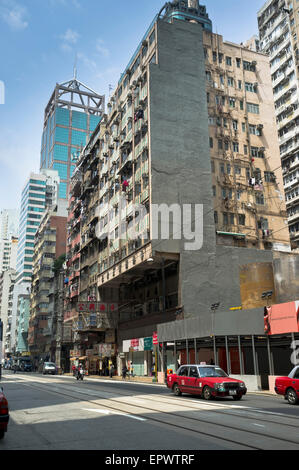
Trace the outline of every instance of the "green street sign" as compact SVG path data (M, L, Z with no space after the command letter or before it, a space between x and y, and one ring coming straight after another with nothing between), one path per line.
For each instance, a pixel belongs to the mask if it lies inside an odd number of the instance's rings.
M153 350L153 338L151 337L146 337L148 338L144 338L144 350L146 351Z

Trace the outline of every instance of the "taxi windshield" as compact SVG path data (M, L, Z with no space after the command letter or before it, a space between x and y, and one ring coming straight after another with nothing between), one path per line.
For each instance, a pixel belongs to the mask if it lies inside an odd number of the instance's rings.
M228 375L219 367L198 367L199 371L200 377L228 377Z

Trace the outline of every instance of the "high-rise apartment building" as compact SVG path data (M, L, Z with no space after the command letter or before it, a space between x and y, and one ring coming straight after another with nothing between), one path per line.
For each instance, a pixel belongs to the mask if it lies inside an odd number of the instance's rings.
M298 72L299 56L298 43L299 25L298 12L299 5L289 0L268 0L258 12L258 23L260 35L260 50L269 55L272 84L274 97L276 121L280 147L280 154L289 227L291 240L293 248L298 248L299 244L299 125L299 91Z
M17 210L9 210L5 209L0 211L0 239L8 239L12 236L16 237L18 233L18 219Z
M0 317L3 323L3 331L2 354L3 358L7 348L7 331L9 336L11 332L12 322L13 293L14 290L17 273L14 269L8 269L0 274Z
M71 80L61 84L57 84L45 110L41 148L40 169L48 168L58 171L60 180L58 197L64 199L67 197L69 182L75 166L74 162L74 158L80 150L84 146L100 120L104 110L104 97L98 94L79 81L75 77Z
M16 269L16 258L18 242L17 233L18 235L18 227L17 210L2 210L0 213L0 272L10 268Z
M54 321L54 311L50 307L50 291L54 281L54 274L53 269L55 260L65 253L66 247L67 201L61 201L56 206L46 211L34 238L34 246L33 269L30 303L30 318L28 332L28 345L33 356L46 357L49 353L54 339L52 336L52 325Z
M17 250L18 244L18 238L16 237L11 236L10 238L6 239L1 239L0 242L0 272L4 271L10 268L15 269L16 269Z
M167 340L186 338L190 334L210 337L213 326L212 305L220 303L232 335L241 323L244 331L261 331L257 316L242 312L237 323L229 309L242 304L243 309L263 306L262 293L271 277L271 264L275 251L290 251L277 136L274 130L274 109L268 57L250 49L224 41L221 36L212 33L205 7L192 0L168 2L151 24L125 70L108 104L108 110L81 154L72 181L68 231L69 259L68 309L65 319L75 332L74 351L85 357L86 350L99 351L98 361L118 359L119 371L123 361L130 358L138 375L150 373L153 359L151 338L160 323L167 324ZM262 264L266 274L252 292L240 286L250 270L240 277L241 265ZM179 326L178 318L186 320L186 325ZM117 306L117 316L111 309Z
M40 174L31 173L26 183L22 193L20 214L19 231L19 238L17 259L18 283L23 282L31 282L34 248L34 240L35 234L40 224L42 218L47 208L55 205L58 195L58 189L59 179L58 172L53 170L41 170Z

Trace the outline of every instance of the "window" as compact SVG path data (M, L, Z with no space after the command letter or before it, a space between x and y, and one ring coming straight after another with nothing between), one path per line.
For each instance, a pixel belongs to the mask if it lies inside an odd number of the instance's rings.
M229 86L233 87L234 85L234 81L232 77L228 77L227 80L228 86Z
M227 174L230 175L231 173L231 165L229 164L227 164Z
M197 367L193 366L191 368L190 366L189 375L191 377L199 377L199 376L198 372Z
M245 82L245 89L246 91L255 93L257 92L257 88L256 88L255 84L247 82Z
M248 153L248 146L246 145L244 145L244 154L247 155Z
M221 150L223 149L223 142L220 138L218 141L218 149Z
M229 97L229 104L230 108L235 108L236 99L231 97Z
M238 214L238 224L244 226L245 226L245 214Z
M238 80L238 89L241 90L242 90L242 81L240 80Z
M223 213L223 223L224 225L228 225L228 214L227 213Z
M220 163L220 172L221 174L225 174L225 167L223 163Z
M233 120L232 125L233 123L233 128L234 130L238 130L238 121L237 120Z
M247 111L251 113L258 114L259 114L259 105L257 104L251 103L247 103Z
M180 376L188 376L188 367L184 366L180 368L178 374Z
M236 64L239 69L241 64L241 59L240 58L236 58Z
M216 211L214 211L214 221L216 225L218 222L218 212Z
M263 205L264 205L265 201L264 203L264 196L261 192L261 194L256 194L256 204Z
M240 110L244 110L244 105L243 100L240 100Z
M216 196L216 186L213 186L213 196Z
M237 175L241 175L241 167L236 165L235 165L234 169L235 171L236 176Z
M213 54L213 62L217 62L217 54L214 50L212 54Z
M245 122L242 122L242 131L245 132L246 132L246 126Z
M231 66L232 65L232 61L231 57L227 56L226 57L226 65Z
M237 142L233 142L233 151L238 153L239 151L239 143Z
M213 139L211 136L209 140L210 144L210 148L213 148Z

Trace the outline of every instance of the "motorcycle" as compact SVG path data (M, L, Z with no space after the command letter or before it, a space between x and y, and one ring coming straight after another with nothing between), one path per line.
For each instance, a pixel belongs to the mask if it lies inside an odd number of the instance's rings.
M84 376L84 371L83 369L79 369L77 372L76 376L77 380L83 380Z

